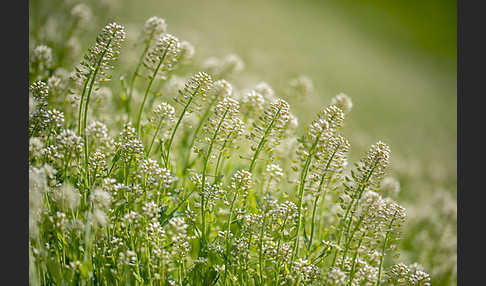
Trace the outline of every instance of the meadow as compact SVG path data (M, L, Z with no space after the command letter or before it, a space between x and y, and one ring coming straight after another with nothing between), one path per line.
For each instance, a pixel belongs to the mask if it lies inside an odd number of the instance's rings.
M32 285L442 285L456 285L456 119L455 34L454 25L439 17L411 28L420 16L408 17L377 0L366 6L353 3L270 1L214 1L209 3L186 1L163 2L148 1L142 5L135 1L30 1L29 32L29 234L30 281ZM426 29L444 31L429 38Z

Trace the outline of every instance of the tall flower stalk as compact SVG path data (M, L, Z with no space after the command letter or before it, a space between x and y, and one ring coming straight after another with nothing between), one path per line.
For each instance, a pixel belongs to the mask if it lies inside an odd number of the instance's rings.
M342 174L346 161L345 155L349 150L350 144L343 136L338 135L331 137L325 147L317 151L316 165L314 177L319 178L317 187L314 195L315 199L313 205L310 236L307 248L309 253L312 246L316 223L315 224L317 206L320 198L322 195L322 201L324 201L329 187L334 179ZM324 186L327 188L323 191Z
M167 26L165 20L159 17L153 16L148 19L144 24L141 36L144 44L144 49L141 55L134 72L131 78L129 83L127 100L126 105L128 115L130 115L131 106L131 102L135 80L140 75L139 71L144 61L148 51L153 42L153 40L158 38L162 34L166 32Z
M162 155L166 169L171 169L170 162L170 153L172 144L179 126L182 120L187 112L192 112L191 104L198 108L200 101L204 100L207 95L213 84L212 77L208 74L203 72L199 72L192 77L185 85L184 89L179 92L179 96L175 98L175 101L183 106L183 110L181 112L170 136L170 138L163 151Z
M284 132L287 127L287 123L289 119L289 104L284 100L279 98L275 100L275 102L270 104L264 112L253 125L253 127L248 137L256 144L251 147L253 153L248 170L252 173L256 163L256 162L261 152L264 150L271 152L274 147L279 144L280 141L284 135Z
M229 139L231 140L235 139L235 135L233 131L234 121L237 120L239 112L239 105L237 101L229 97L224 97L217 105L211 118L205 127L205 134L209 135L206 140L208 144L207 150L203 149L199 152L203 154L203 166L201 184L202 188L201 193L201 203L202 233L203 241L206 241L206 212L205 210L206 198L205 194L206 190L206 180L209 163L212 157L213 147L220 146Z
M352 224L353 218L352 213L354 213L365 190L378 188L384 175L385 170L389 163L390 149L385 143L380 141L373 145L372 145L366 157L361 160L357 167L357 174L352 171L352 176L353 184L350 186L346 186L346 192L345 196L350 199L348 204L345 204L344 208L346 211L344 216L341 220L338 230L337 239L337 244L340 245L343 233L348 233ZM332 267L335 264L337 255L337 249L333 256Z
M233 220L233 215L235 204L239 198L245 199L248 193L248 190L251 186L251 180L252 174L245 170L238 170L233 176L231 182L228 194L231 200L229 214L228 219L226 224L225 247L225 264L223 280L223 285L226 285L227 273L228 273L230 257L231 236L230 236L232 220ZM230 197L232 193L232 198Z
M111 76L106 73L113 68L112 64L118 57L122 42L123 42L126 36L124 27L116 23L111 23L104 27L100 34L97 37L95 45L89 49L84 61L81 62L80 66L76 68L75 78L84 82L79 107L78 120L78 132L82 131L84 139L86 175L86 181L89 182L88 152L88 140L86 132L89 102L94 86L100 82L110 80ZM81 128L81 112L85 95L86 93L86 99L84 103L83 124ZM89 88L86 90L88 83L89 81Z
M208 95L209 99L201 118L193 134L190 142L188 147L188 151L186 157L184 161L183 174L187 174L187 169L190 162L190 158L191 152L202 128L206 121L210 115L211 111L216 103L222 98L231 96L232 92L232 85L228 82L223 79L214 82L213 87ZM186 176L184 176L182 186L184 186Z
M324 159L316 155L319 150L325 150L330 139L337 130L341 128L344 118L344 114L337 106L332 105L318 114L318 118L312 122L311 126L307 135L303 139L298 151L299 161L302 166L299 179L298 190L298 201L297 205L298 215L297 234L294 245L294 248L291 261L293 261L298 256L299 248L299 234L302 222L301 216L302 209L304 190L309 173L322 173L321 168L319 164L311 164L314 159L318 158ZM328 170L324 170L324 176L327 171ZM329 165L333 158L330 158Z
M140 125L145 103L153 83L156 78L159 77L166 79L168 73L174 69L178 61L178 56L180 52L180 44L177 38L169 34L162 35L156 44L145 58L144 65L151 74L149 77L149 81L145 92L144 97L139 109L136 121L136 129L140 137Z

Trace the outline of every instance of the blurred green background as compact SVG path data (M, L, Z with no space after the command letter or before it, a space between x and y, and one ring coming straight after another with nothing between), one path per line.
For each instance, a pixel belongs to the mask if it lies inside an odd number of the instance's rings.
M330 98L340 92L348 94L354 101L353 110L346 124L345 132L352 141L352 158L357 159L374 142L381 139L391 145L394 161L411 162L425 176L439 176L447 181L449 186L456 186L456 1L425 0L421 1L383 1L379 0L357 1L350 0L332 1L249 0L243 1L226 0L196 1L187 0L169 1L152 0L148 1L127 1L120 3L115 19L128 25L128 31L137 34L146 19L154 15L165 18L168 24L169 32L192 42L196 47L196 60L200 62L211 56L221 57L234 52L245 61L245 70L236 78L230 79L240 87L251 86L261 80L266 81L278 91L283 91L289 80L303 73L313 80L316 92L313 96L303 99L289 99L302 125L307 124ZM424 194L424 185L420 189L409 192Z

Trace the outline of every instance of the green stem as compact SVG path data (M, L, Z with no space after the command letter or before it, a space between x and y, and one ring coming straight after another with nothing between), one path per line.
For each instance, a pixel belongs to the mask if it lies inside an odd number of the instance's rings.
M334 151L326 165L326 167L321 177L317 193L317 196L314 202L311 227L311 232L308 247L309 251L312 245L315 226L315 218L316 210L318 202L322 189L326 175L332 161L340 146L338 145ZM325 191L323 198L323 200L324 200L326 193Z
M101 54L96 65L90 84L86 99L86 102L84 108L83 128L84 142L85 159L86 177L86 181L88 182L88 186L89 186L89 182L88 149L88 139L86 131L87 124L88 110L88 109L90 98L97 74L101 67L101 63L106 53L108 48L111 43L112 39L110 39L106 45L105 48Z
M279 114L281 110L281 108L279 108L277 112L274 117L273 117L271 122L265 131L265 132L261 139L252 159L251 164L250 162L249 172L252 173L257 158L264 146L266 137L268 136Z
M199 90L200 89L200 85L198 85L198 86L186 104L180 116L179 117L177 122L172 133L166 149L165 162L165 167L170 170L170 150L177 130L185 114L195 95Z
M234 196L231 203L228 221L227 224L227 231L225 240L226 242L226 249L225 264L225 268L223 281L223 285L226 285L226 280L228 268L229 252L230 245L229 236L231 224L233 208L234 208L234 204L237 198L238 194L235 192Z
M218 157L215 169L214 175L215 179L215 183L219 181L218 177L218 173L220 165L222 162L223 152L226 146L227 142L227 140L226 140L223 145L223 146L220 151L218 155Z
M92 71L91 70L83 86L83 90L81 95L80 104L79 102L78 120L78 135L81 135L81 131L82 125L81 126L82 118L82 110L85 93L91 76L92 75Z
M366 234L366 231L364 231L359 241L355 254L353 258L353 263L350 275L349 282L348 286L354 285L352 284L354 277L356 264L358 255L359 249L364 238Z
M153 146L155 140L161 127L162 123L162 118L159 122L158 127L157 125L156 131L151 141L151 143L148 150L146 154L147 157L149 157L151 150Z
M278 256L280 252L280 247L283 235L284 228L285 228L289 213L289 211L287 211L286 216L284 220L281 228L280 231L279 239L277 245L277 253L276 251L277 262L278 264ZM276 286L280 285L278 284L280 276L279 277L280 270L280 266L279 264L277 270L275 273L275 282L276 280L275 286Z
M191 151L195 143L195 141L203 125L203 124L209 116L210 111L212 107L216 101L217 97L215 97L209 104L205 110L200 120L199 121L195 131L192 137L191 141L187 150L186 158L184 162L183 174L183 181L182 186L184 186L185 182L187 176L185 176L187 173L187 168L188 164L189 164Z
M357 189L358 194L358 198L356 200L356 197L352 199L351 203L349 204L344 217L340 224L339 229L338 240L337 245L339 246L341 242L343 231L342 227L343 227L347 219L351 209L354 205L354 201L359 202L363 193L365 189L365 185L369 180L373 172L376 167L376 165L374 165L367 176L360 182L358 190ZM331 267L332 268L335 264L337 256L338 249L335 250L334 255ZM349 228L352 222L352 216L349 221L346 229L349 231Z
M263 285L263 244L263 235L266 222L266 215L264 212L264 218L260 232L259 247L259 267L260 281L260 285Z
M205 208L204 201L204 197L205 181L208 164L209 162L213 147L220 129L229 110L229 108L227 108L224 113L219 122L211 140L205 160L202 175L202 182L201 198L202 200L201 211L203 226L202 224L203 237L203 241L206 237L205 216L204 206Z
M140 107L137 118L136 129L139 138L141 137L140 132L140 124L144 106L149 93L152 85L161 66L166 56L167 52L167 49L164 53L157 66L153 73L152 77L151 77L148 85L144 95L143 101Z
M369 204L365 212L359 219L350 236L346 239L345 248L343 254L341 266L341 269L344 265L344 260L346 259L347 253L349 249L351 243L354 236L354 235L359 228L364 219L367 215L370 207L372 206L370 205Z
M303 197L305 182L313 155L314 155L314 151L320 139L321 133L319 133L311 147L305 163L301 173L300 181L299 186L299 193L298 210L297 208L298 216L298 221L296 235L296 240L295 238L293 253L292 251L291 263L293 262L296 256L298 256L299 242L299 235L301 224L302 224L301 219L301 212L303 200Z
M377 279L376 286L379 286L380 284L382 269L385 253L386 247L391 231L391 227L395 219L396 214L396 210L388 226L389 230L388 230L383 244L382 253L380 259L378 275Z
M133 75L132 76L132 77L129 84L129 92L127 97L127 101L126 108L128 116L130 116L130 104L132 96L134 83L137 76L140 68L142 64L146 54L150 46L150 42L152 38L152 32L150 39L147 43L137 65Z

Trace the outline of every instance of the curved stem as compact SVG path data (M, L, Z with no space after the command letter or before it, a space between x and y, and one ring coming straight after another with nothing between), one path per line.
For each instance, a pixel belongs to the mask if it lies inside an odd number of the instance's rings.
M165 167L170 170L170 151L175 135L176 132L184 116L196 93L199 91L200 85L198 85L198 86L194 92L191 96L184 108L180 116L179 117L177 122L172 133L166 149L165 162Z
M153 73L152 77L151 77L148 85L144 95L143 101L140 107L137 118L136 129L137 133L140 139L140 124L144 106L149 93L152 85L161 66L164 60L167 53L167 49L164 53L157 66Z
M223 159L223 150L225 149L227 141L225 141L225 142L219 153L217 161L215 168L214 176L215 178L215 182L218 182L218 174L219 168L222 162L223 162L222 157Z
M266 215L264 212L264 216L262 226L260 231L259 255L259 267L260 281L260 285L264 285L263 282L263 241L263 235L266 222Z
M316 198L314 202L313 210L311 227L311 231L309 240L308 249L309 250L312 245L315 226L315 218L316 210L318 202L324 183L326 175L332 161L340 146L341 145L338 145L332 154L329 160L326 165L326 167L322 174L318 189ZM325 196L327 192L324 192L323 199L324 201Z
M280 231L279 239L277 243L277 253L276 251L277 262L278 264L278 256L280 252L280 248L281 242L283 235L284 228L288 219L289 211L287 211L286 214L286 216L282 224ZM277 270L275 273L275 286L278 286L279 278L280 266L279 264Z
M129 92L127 98L127 102L126 107L128 116L130 116L130 104L132 96L134 83L136 78L138 75L139 70L142 64L146 54L150 46L151 38L152 40L152 36L151 34L150 40L147 42L143 52L141 56L134 72L134 74L133 74L129 84Z
M303 168L301 174L299 186L299 199L297 208L298 216L298 221L296 233L296 240L295 238L293 253L292 251L291 263L293 262L296 256L298 256L299 240L299 235L301 224L302 224L301 219L301 214L303 199L303 194L304 190L305 182L308 172L314 151L320 139L321 133L319 133L312 145L310 149Z
M382 252L379 265L378 277L377 278L376 286L379 286L380 284L382 269L385 253L387 243L390 236L391 231L391 227L395 219L396 214L396 210L391 220L389 226L388 224L389 229L386 234L386 236L383 245Z
M250 165L249 170L250 174L252 172L257 158L264 146L266 137L268 136L279 114L281 110L281 108L279 108L277 112L273 117L271 122L265 131L264 135L263 135L255 152L251 162Z
M162 118L159 122L158 126L157 127L154 135L151 141L151 145L150 143L149 148L146 154L147 157L149 157L151 150L153 146L155 140L158 134L158 133L160 130L162 123Z
M220 129L228 112L229 108L227 108L224 113L219 122L210 143L208 150L207 155L205 159L204 165L202 173L202 178L201 183L202 181L201 199L202 203L201 208L202 221L203 241L206 237L205 216L204 206L205 208L204 202L204 198L205 182L207 169L213 147Z
M233 199L231 203L228 221L227 224L227 231L225 240L226 242L226 249L225 264L225 268L223 281L223 285L226 285L226 280L228 268L229 252L230 243L229 238L230 240L229 236L231 224L233 208L234 208L234 204L237 198L238 194L235 192Z
M216 96L209 104L205 110L201 118L198 123L198 125L195 130L190 143L187 149L188 150L186 156L184 163L183 172L184 176L183 177L183 181L182 186L184 186L185 182L187 176L185 176L187 169L187 167L189 163L191 151L195 143L195 141L204 123L209 116L210 111L212 107L216 101Z
M79 107L78 116L78 135L81 135L82 121L82 110L85 93L91 76L92 75L92 71L91 70L83 86L83 90L81 96Z
M363 178L359 185L359 187L357 191L358 193L358 198L353 198L350 204L349 204L344 217L340 224L339 229L338 240L337 245L339 246L341 242L343 231L342 227L343 227L347 219L351 209L354 205L355 201L357 202L360 200L363 193L365 189L365 185L369 180L373 172L376 167L376 165L374 165L372 169L370 171L365 178ZM332 263L331 268L335 265L336 260L338 251L338 249L335 250L334 255ZM346 228L349 232L349 228L352 222L352 217L351 217Z
M359 219L350 236L346 239L345 246L342 259L341 268L344 266L344 260L346 259L347 253L349 249L351 243L354 236L354 235L361 225L361 224L366 216L367 216L369 209L371 205L368 205L365 212Z
M364 231L358 243L358 245L355 254L353 258L353 263L352 268L350 273L349 284L348 284L349 286L353 285L352 283L354 278L355 270L358 254L359 249L364 238L366 234L366 231Z
M97 74L101 67L101 63L106 53L108 48L111 43L112 39L110 39L106 45L98 60L92 77L87 95L86 102L84 108L83 130L84 140L85 162L86 174L87 188L89 185L89 171L88 150L88 140L86 132L88 112L89 101L96 78Z

